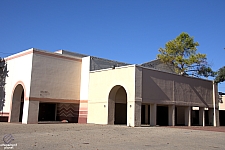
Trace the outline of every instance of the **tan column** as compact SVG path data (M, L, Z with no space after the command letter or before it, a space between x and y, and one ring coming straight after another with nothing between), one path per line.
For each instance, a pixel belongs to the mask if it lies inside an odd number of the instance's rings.
M150 104L150 126L155 126L156 124L157 110L157 105L155 104Z
M109 99L108 102L108 124L110 125L114 125L114 121L115 117L114 114L115 116L115 101L111 99Z
M148 105L146 103L145 108L145 124L148 124L148 117L149 119L148 110Z
M213 79L213 126L219 126L219 112L218 108L217 108L219 104L218 103L218 99L217 98L219 97L215 96L218 94L218 87L216 83L215 83Z
M168 119L169 123L168 121L169 126L175 126L175 105L169 105L168 108L168 112L169 110L168 115Z
M203 107L199 107L199 125L201 126L205 126L205 111Z
M217 125L213 125L218 127L219 125L220 127L219 114L219 110L217 109L215 110L216 114L216 122L215 120L216 124Z
M185 109L185 125L187 126L191 126L191 107L190 106L186 106Z
M25 100L24 103L23 114L22 123L25 124L37 124L38 122L39 105L39 101L35 101Z
M135 101L135 115L134 119L135 117L134 122L135 127L140 127L141 125L141 106L142 102L140 101Z

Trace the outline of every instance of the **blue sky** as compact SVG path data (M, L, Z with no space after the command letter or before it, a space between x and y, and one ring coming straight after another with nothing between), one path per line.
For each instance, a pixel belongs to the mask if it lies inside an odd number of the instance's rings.
M214 70L218 70L220 67L225 66L225 0L219 0L214 1L210 0L199 1L193 0L160 0L156 1L150 0L93 0L35 0L0 0L0 56L3 57L25 50L32 47L53 52L60 49L63 49L76 52L110 59L135 64L140 64L155 59L159 48L164 46L166 42L175 38L182 32L188 32L200 45L197 51L207 54L208 61ZM225 92L225 83L219 85L219 90Z

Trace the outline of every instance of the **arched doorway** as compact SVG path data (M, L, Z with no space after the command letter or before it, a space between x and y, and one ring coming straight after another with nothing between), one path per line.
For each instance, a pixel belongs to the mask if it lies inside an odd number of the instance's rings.
M122 86L117 85L112 88L109 94L108 103L108 124L127 124L127 94L125 90Z
M13 94L12 101L11 113L10 122L22 122L23 111L24 97L24 89L22 85L20 84L18 84L14 90Z

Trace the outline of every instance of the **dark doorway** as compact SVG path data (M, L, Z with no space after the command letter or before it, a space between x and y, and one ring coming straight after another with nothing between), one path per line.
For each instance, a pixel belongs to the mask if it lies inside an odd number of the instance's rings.
M39 106L39 112L38 121L55 121L56 114L54 113L56 113L55 108L56 110L56 104L54 103L40 103Z
M146 112L145 114L146 110L146 105L142 105L141 110L141 124L146 124L144 125L149 124L150 124L150 105L147 106L148 111L147 114L148 112L147 116L148 114L147 118L148 116L147 120L145 120L146 116ZM147 121L147 122L146 123L146 121Z
M198 126L199 124L199 110L192 110L191 114L192 118L192 120L191 125L194 126Z
M209 123L209 111L207 110L205 110L205 125L207 126L211 125Z
M219 113L220 126L225 126L225 110L220 110Z
M178 118L177 117L177 107L175 107L175 126L179 125L177 123Z
M23 111L24 101L24 91L23 89L21 96L20 110L19 118L19 122L22 122Z
M175 109L175 125L178 126L184 126L185 124L185 107L180 106L176 106Z
M141 124L145 124L145 105L142 105L141 108Z
M168 107L166 106L157 106L157 125L164 126L168 126Z
M119 103L115 103L115 124L126 124L127 122L127 114L126 116L127 110L127 104Z

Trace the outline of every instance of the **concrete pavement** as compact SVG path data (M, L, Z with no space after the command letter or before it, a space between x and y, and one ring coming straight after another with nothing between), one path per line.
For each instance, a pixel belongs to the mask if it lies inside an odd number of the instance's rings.
M48 150L81 149L102 150L109 149L126 150L135 149L133 150L142 149L167 149L172 150L176 149L180 150L201 149L214 149L219 150L225 149L225 132L206 131L198 130L193 130L190 128L187 129L175 127L138 127L134 128L125 126L115 125L104 125L82 124L74 124L70 123L58 124L30 124L26 125L22 124L4 123L0 123L0 145L4 143L3 136L11 134L14 139L11 143L17 144L18 145L13 147L14 149L35 150L44 149ZM0 149L5 149L2 145Z

